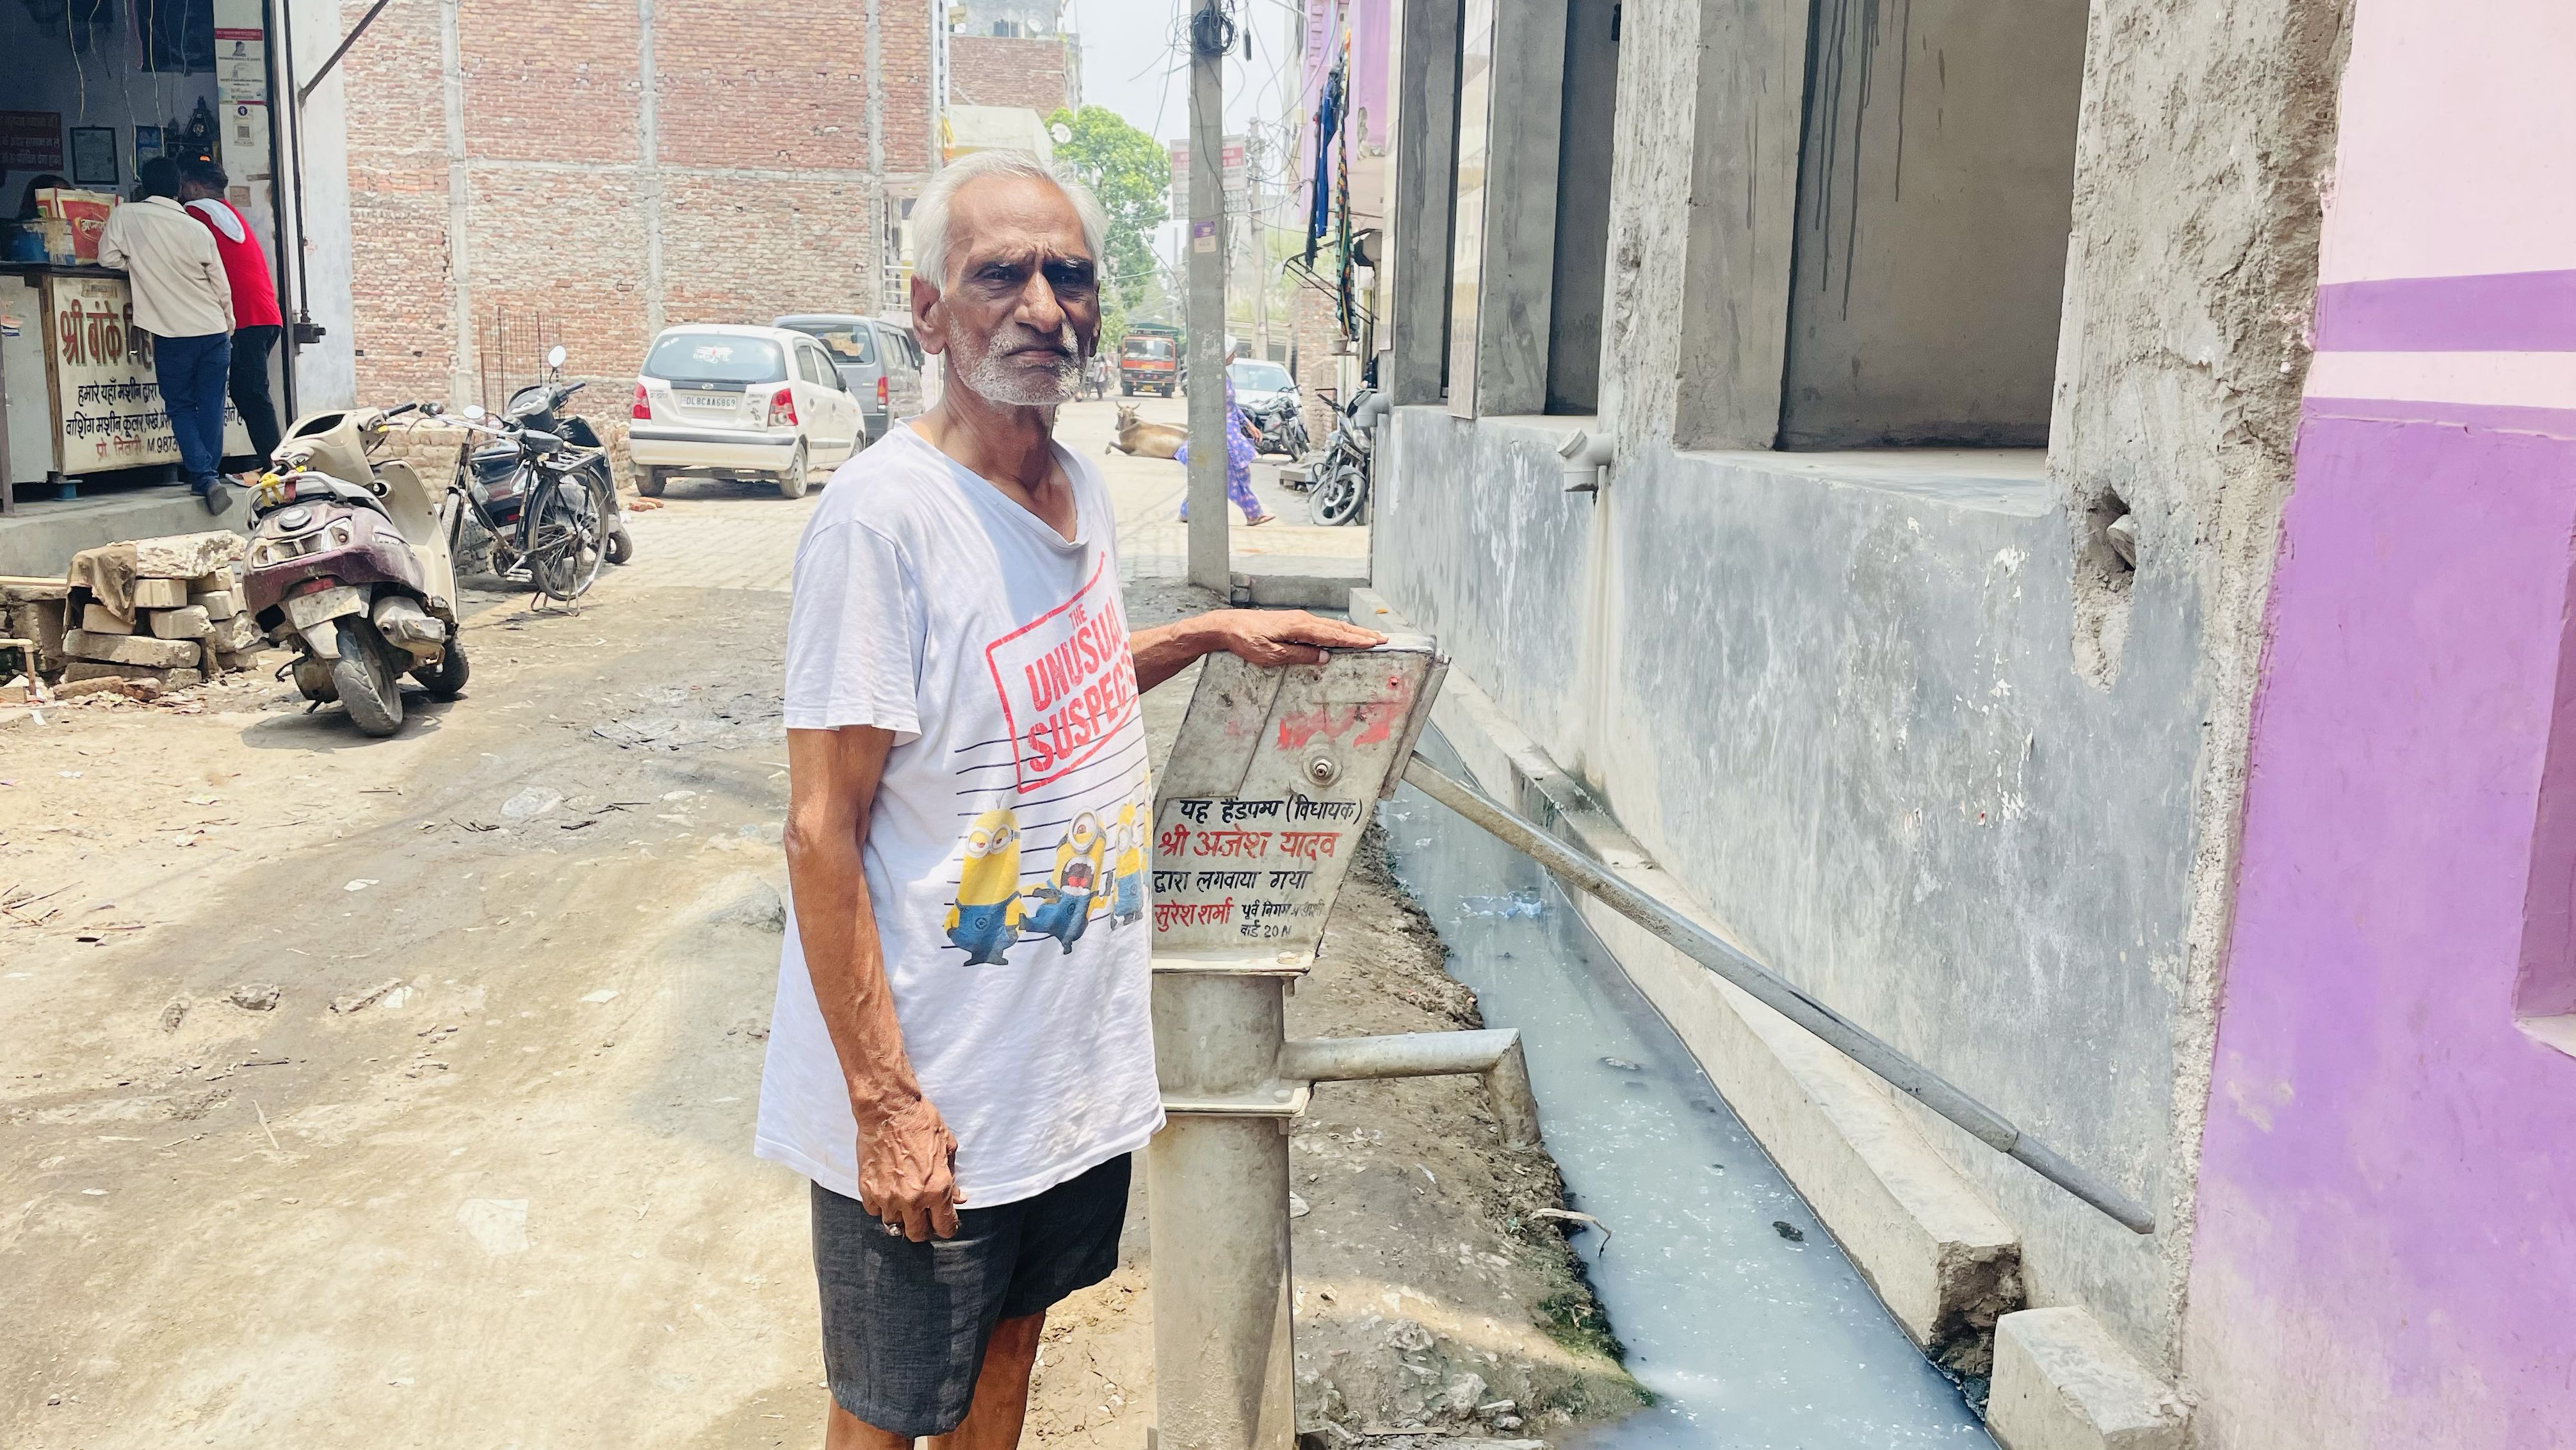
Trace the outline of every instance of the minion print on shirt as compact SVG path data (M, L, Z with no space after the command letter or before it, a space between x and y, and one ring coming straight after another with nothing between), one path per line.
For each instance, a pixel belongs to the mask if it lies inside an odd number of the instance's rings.
M1145 849L1146 822L1150 817L1150 807L1133 800L1122 804L1110 833L1110 849L1113 854L1109 894L1113 930L1141 920L1145 914L1147 857Z
M1048 881L1031 892L1037 903L1028 914L1028 929L1035 935L1054 938L1068 954L1087 926L1098 891L1099 872L1103 854L1103 835L1096 815L1086 811L1075 818L1057 848L1054 869Z
M957 898L946 914L945 929L950 942L966 950L968 964L1004 964L1007 948L1017 940L1024 914L1019 880L1020 832L1014 812L1006 809L984 811L975 821L964 842L965 857Z
M959 820L968 827L946 938L969 966L1014 965L1011 949L1046 938L1057 944L1053 952L1023 952L1016 965L1032 966L1072 957L1096 918L1105 918L1094 942L1147 916L1146 848L1152 798L1133 670L1113 578L1104 565L1064 604L989 644L982 653L1008 733L952 748L949 770L965 788L957 793Z

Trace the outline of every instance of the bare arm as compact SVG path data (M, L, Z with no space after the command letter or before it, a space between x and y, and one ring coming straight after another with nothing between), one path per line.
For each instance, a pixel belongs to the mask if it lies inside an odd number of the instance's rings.
M843 1073L857 1124L860 1201L869 1212L901 1228L914 1242L955 1235L960 1194L953 1171L956 1141L922 1091L903 1046L860 852L893 735L872 726L788 731L790 801L784 842L799 937L815 994Z
M1227 651L1259 666L1322 662L1325 648L1366 649L1383 642L1385 636L1376 631L1298 611L1240 609L1216 611L1133 633L1131 643L1139 690L1151 690L1206 654Z

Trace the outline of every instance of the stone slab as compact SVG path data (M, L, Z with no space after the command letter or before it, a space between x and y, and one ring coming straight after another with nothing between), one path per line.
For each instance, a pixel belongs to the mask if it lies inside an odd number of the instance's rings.
M2169 1386L2146 1368L2084 1309L2060 1306L2004 1315L1997 1327L1994 1370L1987 1409L1989 1429L2003 1450L2184 1450L2189 1412Z
M134 541L137 555L136 573L140 579L164 579L180 582L182 604L187 581L221 570L242 556L247 546L242 534L219 530L139 539Z
M203 672L194 666L167 668L126 665L87 660L75 660L65 667L64 679L66 684L89 680L106 679L150 681L168 688L178 688L200 683ZM197 648L193 641L187 644L192 651Z
M139 610L179 609L188 603L188 585L185 579L156 577L140 577L134 581L131 592L133 605Z
M213 623L208 611L199 606L190 605L186 607L158 609L144 616L153 637L165 640L202 640L213 632Z
M102 605L92 602L83 604L80 627L85 632L102 635L127 635L135 632L133 620L121 619Z
M226 588L193 593L190 602L197 607L203 608L211 619L220 620L231 618L240 613L236 591Z
M198 643L193 640L164 640L139 636L102 635L82 630L69 632L65 639L65 653L78 659L152 668L169 668L194 665L199 655Z

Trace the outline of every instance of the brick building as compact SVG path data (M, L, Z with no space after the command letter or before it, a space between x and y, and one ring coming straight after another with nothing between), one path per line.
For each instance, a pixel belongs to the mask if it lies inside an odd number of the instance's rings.
M1007 36L962 32L949 36L950 96L955 104L1026 108L1044 116L1059 108L1078 109L1078 97L1072 65L1074 40L1063 35Z
M1045 116L1057 108L1078 109L1081 104L1078 43L1064 28L1058 0L968 0L950 11L955 31L948 39L948 97L953 104L1026 108Z
M754 322L798 310L879 310L889 294L886 239L937 157L946 18L927 4L880 0L820 9L773 0L577 0L539 11L483 0L442 0L435 5L389 7L345 61L357 390L362 402L427 397L495 404L556 340L568 347L568 374L622 379L662 325L691 321ZM345 0L348 23L365 10L363 0Z

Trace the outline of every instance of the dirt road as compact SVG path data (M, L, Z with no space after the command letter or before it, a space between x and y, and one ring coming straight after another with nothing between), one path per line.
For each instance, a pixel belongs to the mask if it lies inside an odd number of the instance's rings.
M780 926L782 738L775 692L792 541L810 502L674 489L675 506L634 519L640 554L575 613L526 611L524 596L475 598L472 688L381 743L264 678L205 688L191 707L89 705L0 737L0 1113L0 1445L770 1446L818 1444L822 1402L801 1182L747 1152ZM1557 1201L1551 1164L1491 1147L1490 1115L1469 1083L1418 1083L1329 1090L1298 1134L1301 1398L1308 1421L1530 1432L1634 1403L1556 1230L1528 1213ZM1153 1413L1141 1218L1118 1276L1057 1314L1031 1425L1034 1443L1137 1447ZM1473 1006L1387 881L1368 876L1344 896L1298 1031L1397 1030L1472 1022ZM1177 585L1139 580L1130 594L1139 625L1197 605ZM1159 750L1186 699L1187 679L1148 698Z

